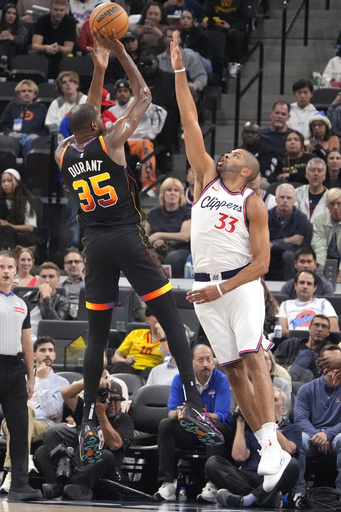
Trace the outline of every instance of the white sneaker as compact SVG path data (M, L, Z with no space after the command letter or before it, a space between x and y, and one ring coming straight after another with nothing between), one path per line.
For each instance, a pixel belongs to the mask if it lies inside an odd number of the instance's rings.
M240 66L240 64L235 62L230 62L228 66L229 68L229 75L231 78L235 78L237 77L237 73Z
M261 446L261 450L259 452L261 458L257 469L257 473L262 476L267 475L271 475L275 474L279 472L281 468L281 460L283 456L283 451L280 446L277 440L273 442L270 440L266 441L258 441Z
M205 486L202 490L201 494L197 495L196 501L203 503L217 503L218 488L212 483L213 482L208 481Z
M266 492L270 492L275 486L279 481L283 474L286 468L291 460L291 456L286 451L282 450L282 454L281 463L279 471L275 474L268 474L264 476L263 483L263 488Z
M9 470L6 475L0 488L0 493L3 494L8 494L11 484L11 473Z
M34 464L33 457L33 455L31 454L29 455L28 470L29 475L31 472L34 473L38 474L39 473L37 469Z
M154 499L155 498L159 501L176 501L176 488L174 484L168 482L164 482L159 489L154 495Z

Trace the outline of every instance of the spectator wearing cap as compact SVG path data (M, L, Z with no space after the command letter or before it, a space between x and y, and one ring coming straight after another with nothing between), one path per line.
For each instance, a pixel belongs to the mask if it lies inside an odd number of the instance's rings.
M88 97L78 90L80 81L77 73L73 71L62 71L57 77L55 81L56 86L61 95L54 100L52 102L47 112L45 123L46 127L49 129L50 133L58 132L61 123L64 117L74 106L85 103Z
M128 31L121 39L121 41L124 45L127 52L137 66L141 51L139 37L138 35L131 31ZM126 74L119 60L116 56L112 55L109 58L109 65L106 71L105 79L105 83L110 82L114 83L119 79L126 79Z
M314 153L319 157L326 161L327 156L328 152L334 149L340 150L340 142L337 136L332 134L332 126L330 121L323 111L319 111L313 116L309 119L310 135L310 144L308 147L308 151Z
M156 51L152 49L142 50L138 63L138 68L151 91L153 103L166 109L168 114L163 128L161 132L157 137L156 142L165 146L164 152L157 156L158 168L164 172L171 172L173 167L172 160L172 156L173 148L178 144L178 134L180 123L180 116L176 99L175 90L175 77L174 73L166 72L160 69Z
M157 135L161 132L168 112L163 108L153 103L151 103L134 133L128 140L131 153L137 155L141 160L154 151L154 146L153 141ZM132 103L133 99L132 91L128 80L118 80L115 85L116 95L116 105L109 108L109 113L114 114L118 119L122 116L126 108ZM140 181L141 179L142 190L146 188L154 182L156 177L155 171L157 166L154 155L142 165ZM148 193L150 195L156 195L152 188Z
M66 424L55 425L49 428L44 438L44 445L39 447L35 454L36 460L47 482L43 490L45 497L53 498L63 495L64 498L72 500L91 500L92 496L91 490L100 477L120 481L119 469L126 451L132 442L134 431L133 419L121 410L121 404L124 399L121 385L114 379L110 381L101 378L99 389L99 394L95 410L103 440L100 447L102 451L102 459L93 466L83 466L79 459L78 440L78 434L77 429L71 428ZM72 482L64 487L57 483L56 472L58 461L50 458L50 451L61 443L66 446L74 448L76 455L76 461L79 471L73 473L70 480ZM84 379L74 382L62 391L62 396L72 415L78 428L81 423L84 401L79 395L84 388Z

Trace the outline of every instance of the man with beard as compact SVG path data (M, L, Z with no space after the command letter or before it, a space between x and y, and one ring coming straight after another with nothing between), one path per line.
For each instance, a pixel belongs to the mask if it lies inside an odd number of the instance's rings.
M259 165L255 157L241 148L223 155L217 165L206 151L198 120L197 111L188 86L186 75L175 35L171 47L171 55L175 76L176 93L184 131L187 158L195 173L194 202L192 209L192 222L191 245L195 273L193 290L187 293L188 300L194 304L196 313L217 358L226 373L236 400L262 448L257 474L263 475L267 490L274 489L290 460L290 455L282 450L277 440L272 385L262 349L269 350L270 345L263 335L264 309L264 295L260 279L267 271L270 258L269 236L266 207L263 202L246 184L258 175ZM250 373L253 386L248 378Z
M56 357L55 346L54 340L49 336L44 336L37 339L33 346L34 354L36 365L33 394L28 403L29 428L28 429L28 451L30 454L31 441L42 441L45 432L51 425L61 422L64 402L61 393L61 391L70 384L65 378L53 372L52 365ZM7 446L4 464L4 469L8 471L1 488L1 493L8 493L11 481L11 461L9 453L10 435L5 419L2 421L1 427L6 436L6 442Z

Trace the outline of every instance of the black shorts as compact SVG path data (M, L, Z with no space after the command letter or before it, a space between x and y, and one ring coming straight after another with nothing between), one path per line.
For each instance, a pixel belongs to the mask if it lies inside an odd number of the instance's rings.
M87 228L83 239L86 271L85 281L86 297L86 305L87 309L100 310L110 309L116 306L118 297L118 284L121 270L136 292L143 301L148 301L165 293L171 289L171 285L159 260L143 228L139 225L125 225L116 227L111 226L105 227Z

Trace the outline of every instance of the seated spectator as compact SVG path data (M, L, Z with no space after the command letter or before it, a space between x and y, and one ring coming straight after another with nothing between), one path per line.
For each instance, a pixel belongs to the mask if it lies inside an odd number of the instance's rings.
M205 472L209 481L201 494L197 497L197 501L213 503L218 502L223 507L233 508L242 507L252 508L257 505L262 508L276 509L281 507L282 499L282 493L290 492L296 482L298 474L298 467L297 458L301 448L301 433L297 425L289 423L282 415L286 405L286 395L278 388L274 388L275 420L278 426L277 434L278 440L283 450L293 457L273 488L268 491L267 476L263 477L256 474L260 456L259 444L257 440L241 413L238 406L235 413L236 419L236 431L232 448L232 457L234 463L219 456L213 456L206 462Z
M68 16L69 8L68 0L51 0L50 9L50 14L43 15L36 22L32 39L32 49L47 56L48 62L48 78L56 78L58 74L60 61L64 57L72 53L76 39L76 23L72 16Z
M341 188L341 176L340 172L341 164L341 152L338 150L332 150L328 152L326 161L327 167L326 178L324 184L327 189L336 188L334 187Z
M166 0L163 4L164 8L166 8L167 14L175 16L180 16L180 22L182 27L181 18L182 20L182 14L186 11L187 13L191 12L193 17L193 22L196 18L201 20L203 10L202 3L195 0Z
M182 414L183 405L185 400L183 388L179 374L174 377L171 387L168 403L168 417L160 422L158 434L158 446L159 458L158 481L162 484L154 496L159 501L176 501L174 479L176 475L176 448L193 449L203 444L199 437L185 431L179 424ZM193 366L196 384L201 401L206 407L211 419L215 421L217 427L223 435L226 444L231 443L233 434L232 419L230 412L230 387L226 376L215 368L215 359L211 348L205 345L196 345L193 351ZM224 455L225 444L209 446L205 450L207 459L212 455Z
M326 210L316 217L313 223L313 231L312 246L316 253L317 266L325 268L326 259L337 259L339 271L338 273L337 282L341 282L341 188L331 188L326 194Z
M180 117L175 92L175 77L174 72L171 73L162 71L159 66L159 62L155 50L144 50L141 54L138 63L138 68L151 92L153 103L166 109L168 114L163 128L161 132L157 137L155 143L164 145L165 148L163 152L157 156L157 168L161 169L163 173L171 172L173 168L172 155L174 147L178 145L178 135L180 124Z
M190 251L191 212L186 203L183 186L179 180L175 178L167 178L162 184L160 188L159 199L161 206L152 209L149 213L145 228L150 241L153 245L162 263L171 265L172 271L172 277L183 277L185 263Z
M33 140L39 136L48 134L45 128L45 120L47 112L46 106L42 103L34 101L38 93L39 89L35 82L26 79L21 81L16 85L15 89L18 99L9 102L2 113L0 120L0 130L6 134L17 139L19 143L21 152L21 156L25 158L30 151Z
M249 20L248 7L245 2L241 2L238 0L232 0L228 2L224 0L213 0L205 4L204 15L208 18L204 18L203 26L213 27L218 30L223 31L226 39L225 51L229 66L229 77L236 78L239 65L243 57L243 44L245 40L245 35L247 31L247 25Z
M331 331L339 331L338 318L336 311L328 300L323 298L318 298L314 296L317 284L316 277L313 271L306 269L302 269L295 277L295 287L297 295L297 299L291 299L283 301L280 306L277 316L278 320L281 323L283 336L285 338L289 335L289 330L309 330L310 323L313 317L317 314L324 314L329 318Z
M210 42L205 30L201 27L195 24L196 18L200 17L200 14L194 13L194 11L185 7L181 13L180 22L181 27L180 32L180 37L181 41L180 46L183 48L188 48L198 53L207 73L212 73L212 51L210 47ZM179 1L182 1L185 6L188 0L167 0L173 4L173 8L178 7ZM200 9L201 10L200 3L199 5Z
M57 132L63 119L73 106L85 103L88 97L78 90L79 88L79 77L77 73L73 71L62 71L57 77L55 81L56 86L61 95L52 102L47 112L45 123L50 132Z
M271 378L274 387L281 389L285 393L286 397L286 405L284 410L282 414L284 419L288 419L291 409L291 379L290 375L286 369L277 364L273 354L270 349L268 352L264 352L264 356Z
M70 13L76 21L77 25L77 30L79 31L86 20L88 20L93 9L99 4L98 0L69 0L70 9Z
M323 72L322 78L323 84L327 87L331 87L331 83L334 81L337 82L341 82L341 57L339 51L336 56L329 60Z
M188 79L188 84L193 97L196 102L199 98L199 93L203 91L207 84L207 80L208 80L206 71L198 53L188 48L180 48L182 58L182 61L184 65ZM176 29L172 28L167 28L164 37L166 48L164 52L158 55L158 58L160 69L166 72L170 73L174 72L171 61L170 50L170 44L173 38L173 34ZM180 38L178 35L178 41L180 44Z
M317 112L316 108L310 103L313 95L313 83L309 80L301 79L294 83L292 89L297 102L295 102L290 104L290 118L287 124L288 128L300 132L306 138L308 138L310 134L309 125L309 118Z
M306 166L310 159L314 157L315 155L311 153L305 153L304 137L301 133L294 130L289 130L284 137L284 142L285 154L282 162L278 169L276 177L277 181L295 182L298 183L306 184L307 180L305 176Z
M263 177L260 172L259 172L255 179L247 183L248 188L251 188L264 202L268 210L276 206L276 200L274 195L269 193L266 189L262 189L261 186L262 183L266 183L266 178Z
M165 47L164 35L169 24L168 22L166 10L162 4L157 1L152 0L146 4L141 13L140 21L134 26L132 31L140 38L140 42L142 49L155 49L158 53L164 51Z
M274 354L276 362L288 370L301 352L309 350L311 351L316 361L320 357L321 349L328 343L327 339L330 333L330 319L325 315L317 313L312 319L309 326L309 337L307 332L307 338L301 338L293 337L283 340L276 349Z
M260 142L261 131L259 126L256 122L248 121L243 125L242 136L243 144L241 147L256 156L260 166L260 173L269 183L273 182L278 171L279 166L282 159L277 152L263 146Z
M341 448L340 415L339 407L341 398L341 384L334 386L332 381L333 375L333 371L323 372L321 377L305 384L298 390L294 408L295 414L295 422L302 432L302 449L299 455L300 471L298 480L293 492L300 495L305 494L307 484L304 478L306 467L306 459L310 457L320 455L335 454L337 459L336 464L338 472L335 485L337 491L341 493ZM335 359L341 361L341 351L339 347L335 345L326 345L321 352L322 357L325 351L332 352Z
M36 451L35 456L36 463L47 481L43 486L43 491L45 498L55 498L61 496L69 500L92 500L92 489L99 478L105 478L115 481L122 481L122 476L120 472L120 467L126 451L129 447L133 439L134 428L132 418L121 410L121 404L124 399L122 389L119 383L115 381L109 381L102 379L99 387L108 389L109 397L103 402L97 400L95 410L103 438L101 444L102 456L101 460L92 465L83 465L79 457L78 430L80 426L84 404L79 394L84 389L84 380L76 381L62 391L62 395L66 404L71 409L77 428L71 428L65 423L48 429L44 438L44 445L39 447ZM71 474L69 482L65 485L57 481L56 474L58 459L51 459L50 451L61 443L65 446L73 448L76 456L76 463L79 470Z
M313 158L307 163L305 175L308 181L308 185L302 185L295 189L296 205L300 211L304 213L312 223L316 217L326 209L325 199L327 190L323 184L326 177L326 165L323 159L317 158Z
M147 307L145 313L145 320L150 325L150 329L136 329L130 332L116 351L113 357L113 365L111 369L111 373L131 373L140 374L143 378L147 378L152 368L163 362L162 345L162 341L165 335L153 312Z
M21 177L18 171L14 169L6 169L1 176L0 199L0 248L14 248L18 245L31 246L35 245L36 238L35 233L37 224L36 209L33 196L31 194L22 182Z
M312 227L305 214L295 207L295 190L293 186L289 184L280 184L276 190L276 200L277 206L269 211L269 225L271 254L270 267L265 279L286 280L291 279L295 274L294 260L296 251L300 245L306 246L310 244L312 233Z
M274 298L266 284L264 279L261 280L264 292L265 310L265 317L263 331L264 335L267 337L269 333L273 332L275 323L277 322L276 315L279 309L279 305L276 299Z
M121 41L124 45L127 52L134 62L137 65L141 52L141 48L139 36L129 29L126 34L121 38ZM116 56L112 54L109 58L109 65L106 71L104 83L116 83L120 78L125 80L127 76L119 60ZM89 44L85 42L82 46L83 53L85 44ZM85 22L82 28L81 32L83 31L83 27L87 24ZM89 33L91 34L91 38L93 37L89 28Z
M34 359L36 363L34 382L34 389L32 397L28 401L28 419L29 425L28 438L29 470L34 468L33 457L30 453L32 442L42 441L45 433L48 428L55 424L61 423L63 410L63 399L60 392L70 384L64 377L54 373L52 366L56 357L55 344L54 340L49 336L45 336L36 340L33 346L34 354ZM11 461L9 453L10 437L10 433L5 419L1 424L1 428L6 437L6 454L4 464L4 468L7 472L5 479L0 488L0 492L4 493L9 491L11 482Z
M260 143L265 147L277 153L279 157L284 157L284 144L286 135L288 131L287 123L290 117L290 105L286 102L282 100L277 100L274 104L270 113L270 119L271 123L269 127L261 130L260 139Z
M67 274L67 278L63 281L62 286L66 292L66 297L70 303L70 315L75 318L77 315L79 304L79 298L80 290L85 287L84 274L85 267L83 255L81 253L76 247L70 247L65 251L64 260L64 269Z
M15 253L17 261L17 274L14 279L13 286L19 286L34 287L36 284L37 278L30 273L34 265L35 261L34 255L35 247L23 247L19 245L15 247Z
M312 117L311 117L309 121L310 131L310 144L307 149L326 161L327 153L333 149L340 150L340 143L339 139L336 135L332 135L332 126L329 120L325 115L324 112L319 112Z
M165 109L153 103L151 103L134 133L128 140L130 153L136 155L141 160L154 151L154 146L153 141L163 128L167 114ZM116 104L108 109L117 119L121 117L126 109L134 100L130 84L127 80L118 80L115 85L116 92L115 96ZM146 188L154 182L156 178L156 160L154 156L142 165L140 178L142 190ZM153 188L147 194L155 196Z
M34 291L26 291L20 292L19 296L26 301L30 311L31 323L31 336L33 341L37 340L38 325L40 320L65 320L70 319L69 315L70 303L65 297L56 292L56 288L60 280L60 271L57 265L52 262L45 262L39 267L38 292Z
M316 255L315 251L310 247L302 247L295 253L295 257L294 264L296 271L298 272L304 269L308 269L314 272L317 266ZM334 289L332 283L324 277L316 275L317 281L317 288L314 295L322 297L329 296L334 296ZM288 295L288 299L293 299L297 298L296 290L294 284L294 277L285 283L282 287L280 293Z
M341 92L337 92L337 93L336 97L332 103L328 108L327 113L328 118L330 121L332 125L334 134L338 136L340 139L341 135Z
M26 29L19 20L19 13L14 3L9 3L2 9L0 24L0 57L2 62L6 62L9 68L11 68L12 58L26 52L28 41L28 33Z

